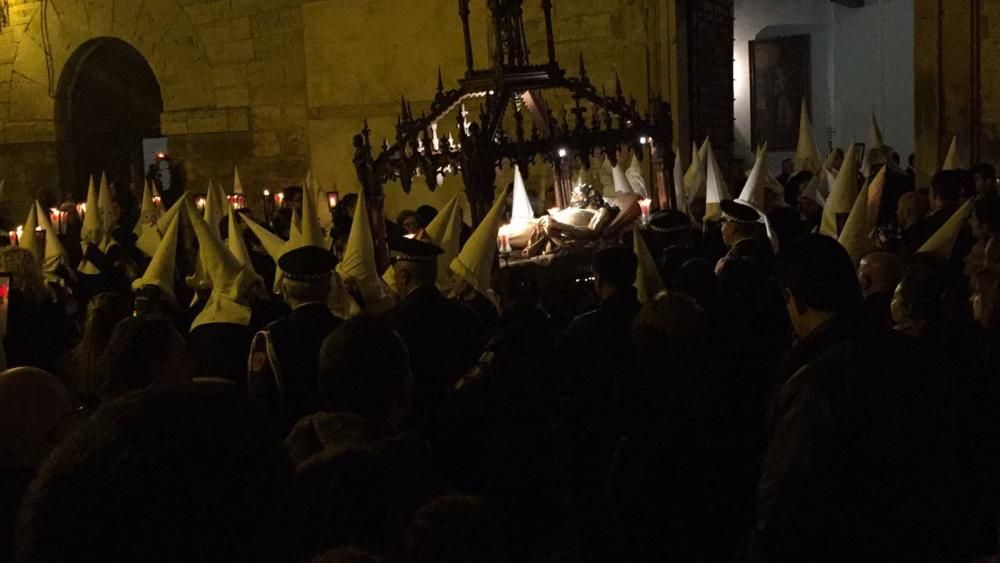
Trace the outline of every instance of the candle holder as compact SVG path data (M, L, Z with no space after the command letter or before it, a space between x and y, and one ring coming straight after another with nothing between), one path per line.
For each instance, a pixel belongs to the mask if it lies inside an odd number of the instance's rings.
M640 207L641 213L641 222L642 226L648 226L650 219L650 210L652 202L650 199L643 199L638 202Z
M273 223L274 201L269 190L265 189L262 191L265 220L267 225L273 227Z

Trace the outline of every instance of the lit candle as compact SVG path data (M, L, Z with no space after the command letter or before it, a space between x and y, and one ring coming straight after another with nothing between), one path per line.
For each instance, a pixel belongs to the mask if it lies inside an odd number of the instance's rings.
M50 221L56 229L59 233L61 230L60 211L56 208L50 208Z
M76 207L77 213L80 218L83 219L86 213L86 203L80 203L76 205Z
M161 206L162 200L160 196L153 196L152 199L153 204L158 207Z
M20 240L23 236L23 227L24 226L20 225L16 228L16 238L19 242Z
M652 201L649 199L644 199L639 201L639 204L641 212L641 219L644 226L649 224L650 214L650 209Z
M283 205L284 194L282 193L278 193L276 194L275 195L275 200L279 207Z
M269 190L265 189L264 191L263 189L263 194L264 198L268 198L270 195L270 194Z
M18 236L16 232L14 231L9 231L8 234L11 246L17 246L18 244Z
M206 198L204 197L198 197L196 200L196 206L198 210L204 210L204 209L206 205Z

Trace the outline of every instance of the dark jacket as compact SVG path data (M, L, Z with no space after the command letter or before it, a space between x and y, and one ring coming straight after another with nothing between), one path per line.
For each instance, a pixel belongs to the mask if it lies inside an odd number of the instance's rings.
M459 379L476 361L484 343L484 327L475 312L463 304L447 299L435 286L423 286L414 290L394 309L387 314L386 323L399 333L409 349L411 366L415 385L415 421L426 430L449 392Z
M341 453L353 450L363 450L372 454L378 459L383 482L377 486L384 491L386 518L396 535L422 506L435 498L452 492L452 488L431 470L431 450L426 442L414 433L398 434L388 427L366 418L349 413L320 412L306 417L297 423L284 442L293 462L300 470L307 465L321 463ZM306 490L307 497L315 492Z
M846 561L949 560L956 532L957 462L954 447L954 426L950 411L946 369L937 360L903 336L842 317L823 325L795 348L787 369L800 365L781 388L771 407L767 450L758 487L757 522L753 551L753 561Z
M286 431L304 416L318 412L323 408L318 381L318 353L324 339L341 324L341 320L334 316L325 303L309 303L294 309L289 316L273 323L255 336L251 349L247 386L249 397L265 405L281 424L281 428Z

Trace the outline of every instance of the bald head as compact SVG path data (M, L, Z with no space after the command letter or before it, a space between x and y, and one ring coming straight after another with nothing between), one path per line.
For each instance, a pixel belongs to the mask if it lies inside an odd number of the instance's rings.
M903 264L899 256L885 252L876 252L866 255L861 261L859 267L859 279L863 292L866 297L873 294L894 291L901 280L903 275Z
M34 368L22 367L0 372L0 462L8 466L24 468L38 467L67 431L72 410L72 402L69 393L58 379L50 373Z

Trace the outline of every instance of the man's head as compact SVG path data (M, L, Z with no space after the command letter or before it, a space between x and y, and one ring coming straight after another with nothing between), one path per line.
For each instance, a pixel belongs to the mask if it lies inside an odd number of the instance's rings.
M858 277L864 295L867 296L879 293L892 292L902 279L903 273L903 266L902 261L898 255L884 252L874 252L863 257L859 264Z
M72 404L69 393L54 375L35 368L22 367L0 372L0 466L28 469L37 469L49 453L59 442L71 424Z
M897 206L897 220L900 227L904 229L908 229L923 219L928 214L930 207L929 199L926 194L919 192L907 192L900 197Z
M416 214L418 218L419 228L425 228L438 216L438 210L432 206L428 205L422 205L416 209Z
M176 562L181 561L221 561L266 562L296 559L298 509L293 470L279 436L258 409L237 394L193 386L137 392L102 408L51 453L26 499L18 532L19 560L28 563L94 563L112 561Z
M306 246L289 252L279 258L278 265L284 275L281 285L283 297L289 306L294 308L303 304L326 301L330 291L333 262L332 258L328 252L318 247Z
M782 175L789 177L794 173L794 160L790 158L787 158L782 161L781 165Z
M848 311L860 303L862 296L861 290L853 263L846 251L835 239L820 235L809 235L784 248L777 258L776 276L785 296L786 304L794 329L801 338L808 335L816 328L832 318Z
M977 196L984 196L996 194L996 188L997 174L994 166L987 163L981 163L974 166L971 170L972 171Z
M325 339L319 353L319 379L322 392L331 411L351 413L396 427L409 413L412 381L407 348L399 335L380 321L362 316L342 325Z
M400 298L404 298L417 288L423 286L433 286L437 283L438 271L438 258L443 252L440 248L432 244L402 237L391 239L389 245L394 257L393 266L393 274L395 282L394 290Z
M753 238L760 228L760 214L753 208L735 201L727 200L721 203L722 211L722 221L721 232L723 240L728 248L743 240Z
M931 209L935 211L944 208L956 206L962 196L964 183L968 172L959 170L939 171L933 178L930 191L930 203Z
M282 205L294 211L301 213L302 209L303 189L301 186L291 186L283 190Z
M1000 197L996 196L986 196L975 201L973 214L970 218L970 222L973 234L977 240L987 240L1000 234Z
M116 326L100 360L105 369L104 394L111 399L152 386L165 386L182 385L190 382L193 369L184 339L175 329L171 320L157 316L149 317L128 317Z
M833 150L832 169L838 171L843 165L845 158L845 154L842 148L837 148Z
M595 280L595 288L599 296L603 299L622 291L628 290L634 286L636 280L638 260L632 249L619 246L614 246L600 250L594 257L593 269Z

